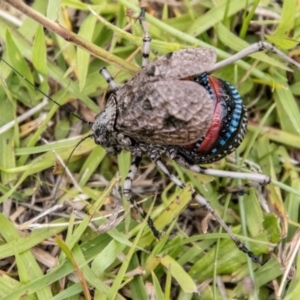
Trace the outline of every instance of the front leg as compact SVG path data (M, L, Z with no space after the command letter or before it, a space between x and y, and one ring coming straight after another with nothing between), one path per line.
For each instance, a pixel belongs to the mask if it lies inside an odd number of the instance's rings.
M134 155L133 158L130 168L126 177L124 183L123 193L126 198L140 215L142 216L142 218L146 219L147 215L147 214L138 204L132 197L132 183L135 176L140 163L142 157L141 153ZM152 219L151 219L149 215L147 222L148 225L151 230L156 238L158 239L161 237L161 233L157 230Z

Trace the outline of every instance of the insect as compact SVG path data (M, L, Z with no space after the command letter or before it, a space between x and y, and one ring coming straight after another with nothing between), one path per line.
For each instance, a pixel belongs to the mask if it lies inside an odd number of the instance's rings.
M226 81L208 75L221 67L226 65L237 59L254 52L267 49L277 53L280 57L300 67L298 64L268 43L261 42L252 46L229 60L216 64L216 55L214 49L206 48L185 49L171 53L161 57L154 62L148 63L151 40L145 22L145 8L141 8L139 20L144 33L142 70L121 88L117 86L112 77L104 67L100 72L109 85L112 92L103 111L97 115L92 128L94 141L105 148L107 152L118 153L124 149L131 152L133 157L132 163L124 184L124 194L142 216L146 216L145 212L137 206L132 196L131 186L143 153L147 153L161 171L167 175L180 189L185 187L184 183L170 173L161 160L162 153L176 161L179 165L198 173L254 180L262 184L270 184L270 178L264 175L256 174L245 174L205 169L197 165L217 161L235 150L240 144L245 136L247 124L247 112L236 89ZM258 258L241 243L215 211L206 199L194 192L193 197L201 206L211 213L220 224L227 232L240 250L245 251L254 262L259 262ZM159 238L160 234L153 225L153 220L149 219L148 223L155 236Z
M216 63L216 52L210 48L196 48L180 50L163 56L153 62L148 63L151 41L145 21L145 8L141 8L139 20L144 33L142 70L122 87L118 87L109 72L103 67L100 71L101 75L105 78L112 92L108 99L104 110L97 115L93 124L91 137L109 153L117 154L124 150L130 151L133 157L130 169L124 183L123 194L145 219L146 214L137 204L133 198L131 189L132 183L144 153L148 154L160 170L165 174L178 186L183 189L185 185L177 177L170 173L162 161L161 155L165 155L182 166L197 173L250 180L265 184L270 183L270 177L261 174L230 172L203 168L198 165L217 161L235 150L241 143L246 132L247 120L247 112L236 89L226 81L210 76L216 70L252 53L266 49L275 52L282 58L300 68L298 64L268 43L261 42L253 45L243 51L220 63ZM246 253L255 263L260 261L234 234L205 198L194 191L193 197L202 207L212 214L217 221L229 235L240 250ZM158 238L162 235L155 227L152 219L148 217L148 224L154 235Z

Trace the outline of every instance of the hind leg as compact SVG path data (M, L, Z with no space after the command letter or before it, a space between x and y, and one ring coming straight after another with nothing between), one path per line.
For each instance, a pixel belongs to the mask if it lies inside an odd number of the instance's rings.
M251 258L254 263L260 263L259 258L252 253L238 238L231 230L206 199L199 194L195 192L193 194L193 199L198 202L201 206L203 208L212 214L215 219L227 233L240 250L244 252ZM149 150L149 154L150 158L154 161L158 168L166 175L167 175L172 182L182 189L185 189L185 184L178 179L175 175L171 174L162 161L159 153L155 150Z

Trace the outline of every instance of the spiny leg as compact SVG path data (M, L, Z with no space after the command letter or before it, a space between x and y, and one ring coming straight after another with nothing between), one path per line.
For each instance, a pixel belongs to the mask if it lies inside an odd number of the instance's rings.
M130 168L126 177L124 183L123 193L126 198L132 205L141 216L145 219L147 216L146 212L144 211L132 197L132 184L134 177L135 176L142 157L140 156L142 155L135 155L133 158ZM153 233L156 238L158 239L161 237L161 233L156 229L153 221L149 215L147 222L148 225L150 229Z
M214 169L204 168L200 166L195 164L191 164L184 159L185 158L181 156L176 153L176 149L174 152L172 149L166 152L167 156L173 160L181 166L196 173L208 175L216 177L225 177L235 179L249 180L250 181L256 182L262 185L266 185L271 183L271 180L269 176L263 174L255 173L236 172L232 171L216 170ZM251 187L251 184L248 184L247 187Z
M208 201L203 197L197 193L195 191L192 196L201 206L203 208L212 214L215 219L220 225L227 233L236 245L238 249L245 253L251 258L253 262L261 264L261 263L258 257L253 254L237 237L231 230L223 220L212 207ZM149 151L149 155L152 160L154 161L157 166L163 173L169 177L169 179L182 189L185 188L185 184L178 179L177 177L170 173L166 167L161 160L159 153L156 152L158 151L152 150L154 151Z
M145 13L146 9L145 7L141 7L141 11L139 17L139 21L141 25L144 35L143 39L142 56L142 68L143 68L148 64L148 60L150 51L151 38L149 34L149 33L145 19Z
M108 84L110 88L111 91L113 92L117 92L119 89L118 85L116 83L111 75L105 67L102 67L99 71L99 72L104 78Z
M259 52L264 50L268 50L272 52L277 54L280 58L294 65L298 68L300 69L300 64L282 52L271 44L266 42L261 41L251 45L237 53L233 55L228 58L221 61L215 64L213 67L206 71L207 74L211 74L217 70L222 68L233 63L238 60L248 56L254 53Z

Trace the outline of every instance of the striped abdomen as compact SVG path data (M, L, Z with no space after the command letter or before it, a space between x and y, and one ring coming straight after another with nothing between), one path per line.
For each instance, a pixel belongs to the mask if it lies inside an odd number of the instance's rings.
M205 88L209 94L214 104L214 112L212 121L210 127L205 136L200 137L198 141L190 145L179 147L179 152L189 160L194 163L209 163L219 160L235 150L240 144L245 136L247 124L247 113L240 96L237 91L232 85L225 81L208 75L204 73L194 78L194 80Z

